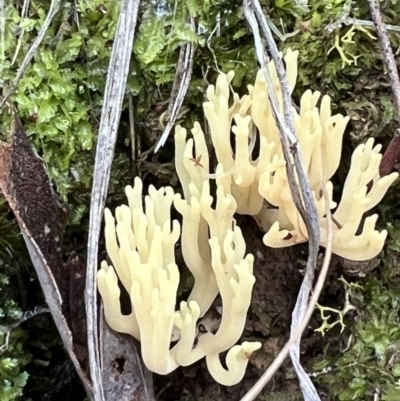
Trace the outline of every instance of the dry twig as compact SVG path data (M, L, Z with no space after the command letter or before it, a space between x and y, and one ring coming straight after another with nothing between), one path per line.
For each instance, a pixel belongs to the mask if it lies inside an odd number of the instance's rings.
M374 23L372 21L364 20L359 19L348 16L344 16L344 17L334 22L327 25L324 29L329 33L333 32L336 29L341 28L342 24L348 26L350 25L359 26L374 27ZM385 27L387 31L389 31L400 32L400 26L391 25L389 24L385 24Z
M171 97L166 115L168 118L168 122L155 148L154 153L155 153L165 144L170 132L174 125L190 84L192 74L195 45L191 43L187 43L181 47L181 48L175 77L171 93ZM195 30L195 23L193 17L190 17L190 24L192 29Z
M11 62L11 66L13 66L17 58L22 45L25 32L25 28L22 28L19 37L15 51ZM24 0L24 1L21 13L21 18L26 18L30 4L30 0Z
M105 401L117 398L126 400L134 398L143 400L149 397L141 397L142 390L132 394L137 389L132 386L129 398L127 392L122 399L121 393L115 394L107 387L107 399L104 394L102 373L107 372L110 366L101 366L100 360L98 327L96 275L98 264L98 243L101 226L101 221L109 183L111 167L114 154L120 117L127 79L140 0L122 0L121 8L109 65L97 145L93 181L90 212L86 287L85 298L88 329L88 346L91 377L93 382L94 401ZM109 341L114 335L114 340L118 335L108 329ZM118 388L118 381L114 377L113 381L115 388ZM107 344L102 342L104 356Z
M5 35L6 15L5 2L4 0L0 0L0 60L3 64L5 57ZM3 67L0 70L1 71Z
M267 83L269 97L274 117L278 127L286 164L287 174L293 200L306 226L309 237L309 253L306 272L293 313L293 318L291 330L291 335L294 339L290 349L291 358L299 378L303 393L307 400L315 400L319 398L311 381L299 363L300 351L300 335L294 336L298 329L304 323L309 295L312 286L318 253L320 236L318 216L310 186L302 163L301 152L296 136L292 112L292 104L285 70L266 18L258 0L244 0L244 6L245 14L253 32L255 42L256 52ZM266 40L276 68L283 96L283 117L281 114L271 78L268 70L266 57L259 30L259 25ZM269 376L262 376L252 396L260 391L265 385L265 380L269 380ZM253 398L243 398L248 401Z
M131 155L132 163L133 165L136 158L137 151L136 146L136 141L137 141L135 129L134 124L134 112L133 97L131 94L129 97L129 107L128 105L129 113L129 124L130 130L131 150Z
M0 325L0 335L6 336L5 340L5 344L0 345L0 355L6 351L7 351L9 343L9 337L12 330L18 327L24 322L29 319L37 315L37 314L46 313L50 312L50 309L39 306L36 306L33 311L28 311L23 313L20 319L17 320L8 325L4 326Z
M376 29L378 38L381 48L383 57L386 64L391 82L391 86L394 98L398 121L400 126L400 81L393 53L387 33L387 29L383 21L378 0L368 0L372 16ZM380 167L380 175L383 176L391 173L400 156L400 128L396 130L396 131L388 147L383 156Z
M400 126L400 82L396 64L394 57L388 37L386 28L383 22L382 16L380 10L379 3L375 0L368 0L370 7L372 17L375 24L376 29L379 42L381 46L382 52L383 57L387 66L389 75L391 80L392 87L399 124Z

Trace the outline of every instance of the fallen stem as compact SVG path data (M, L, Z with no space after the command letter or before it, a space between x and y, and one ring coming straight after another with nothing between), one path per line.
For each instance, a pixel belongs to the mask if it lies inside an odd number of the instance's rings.
M333 23L327 25L324 29L328 32L332 32L336 29L340 28L342 24L346 25L347 26L351 25L358 26L375 27L375 26L374 22L366 20L363 20L346 16L345 17ZM392 25L388 24L384 24L386 30L389 31L400 32L400 26Z
M399 126L400 128L400 81L394 56L387 33L387 26L384 24L379 4L376 0L368 0L371 12L372 18L374 22L377 33L378 40L380 44L383 58L386 64L391 82L391 88L393 93ZM390 174L399 159L400 153L400 129L398 127L382 158L380 166L380 175L383 176Z
M168 117L168 122L154 150L154 154L164 145L175 123L189 87L192 75L194 54L196 45L192 43L186 43L181 47L177 69L171 93L171 96L168 109L166 114ZM190 19L190 24L193 31L195 30L195 23L192 16Z
M85 299L87 322L89 361L90 372L93 385L94 401L106 401L103 385L103 373L100 361L98 325L98 313L96 275L98 266L98 246L102 221L101 220L106 199L119 126L120 118L129 68L140 0L122 0L117 28L111 54L108 71L98 137L97 144L91 197L86 280Z
M28 311L22 314L21 318L15 321L8 325L4 326L0 325L0 335L6 336L4 344L0 346L0 355L6 351L7 351L9 343L9 338L11 331L27 320L37 315L38 314L45 313L49 313L50 309L38 306L32 311Z
M388 37L385 25L384 25L380 9L379 3L375 0L368 0L371 12L372 18L374 22L376 29L379 42L381 46L382 52L383 57L387 66L389 75L391 82L399 124L400 126L400 81L399 76L397 71L397 67Z

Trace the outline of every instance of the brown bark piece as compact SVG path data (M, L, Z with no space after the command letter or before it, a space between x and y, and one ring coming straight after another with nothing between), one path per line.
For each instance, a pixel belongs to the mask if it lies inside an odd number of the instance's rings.
M42 163L34 153L30 141L26 135L19 119L15 116L12 137L12 145L3 145L0 149L0 187L13 211L23 222L26 228L39 247L50 268L62 295L65 293L67 281L62 259L61 246L61 221L58 207L47 176Z
M92 398L92 386L86 374L82 369L73 348L73 339L71 331L70 316L68 305L68 290L69 272L63 264L61 248L61 224L58 206L47 175L42 163L37 157L18 117L14 116L13 130L11 134L12 144L1 144L0 149L0 188L14 213L19 225L41 285L46 300L65 347L90 397Z
M396 166L399 161L400 151L400 129L397 129L382 158L380 166L379 171L381 177L388 175L394 171Z

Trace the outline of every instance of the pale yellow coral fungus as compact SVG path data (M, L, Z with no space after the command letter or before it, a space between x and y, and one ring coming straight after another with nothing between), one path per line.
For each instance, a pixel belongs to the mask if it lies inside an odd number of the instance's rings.
M192 182L186 187L189 195L188 201L173 193L172 187L157 189L151 186L142 206L142 181L136 177L134 187L126 189L129 205L116 208L116 222L109 210L105 211L105 234L107 251L114 267L104 261L98 274L98 286L103 300L106 320L114 330L130 334L141 341L141 351L144 362L151 371L161 374L168 374L179 366L189 365L204 357L215 380L226 385L233 385L242 379L251 353L260 347L260 343L247 343L235 346L243 332L254 281L252 255L245 255L245 243L239 227L234 226L233 216L236 210L236 202L230 194L225 194L222 186L217 189L216 204L214 208L208 180L198 182L200 189ZM195 284L187 302L182 302L179 310L175 311L180 274L175 261L175 246L180 236L180 224L170 218L172 202L183 216L182 237L182 253L187 266L194 276ZM221 296L223 310L221 323L216 333L208 333L200 337L195 347L198 320L207 312L219 292ZM130 296L133 312L126 316L121 313L118 277ZM233 348L227 355L227 370L221 365L219 354ZM171 338L179 340L171 350Z
M208 102L204 102L204 112L210 127L211 138L218 162L215 172L210 174L209 169L187 163L188 157L203 155L201 160L208 160L208 151L205 145L204 134L198 124L193 131L194 142L190 139L185 143L186 132L177 126L175 139L177 166L185 165L184 173L177 171L181 176L185 175L185 181L197 183L208 178L215 178L218 185L223 185L225 193L231 194L237 202L237 213L252 215L260 226L267 232L264 238L265 244L272 247L288 246L308 240L308 234L304 223L293 202L290 190L277 127L271 110L265 78L261 71L257 75L254 86L249 86L249 94L241 98L229 89L234 73L220 74L216 86L210 86L207 92ZM332 115L330 98L309 90L301 96L299 112L293 109L296 133L302 152L303 164L308 176L316 204L320 222L322 246L327 244L325 213L326 209L321 189L325 189L329 196L329 206L334 212L335 226L333 240L333 251L340 256L355 260L365 260L376 256L382 248L387 234L385 230L379 232L375 230L376 216L367 217L362 234L357 234L365 213L378 203L399 174L393 173L386 177L379 178L380 146L373 147L373 139L369 140L366 145L361 145L354 151L351 167L343 189L341 202L337 205L333 200L333 186L330 180L339 167L343 137L349 118L340 114ZM297 77L297 53L289 50L284 57L290 90L294 88ZM273 62L268 65L279 105L282 109L282 94ZM256 158L255 143L258 143ZM230 146L233 137L234 147Z
M218 382L227 385L236 384L242 379L250 356L262 344L245 342L241 345L235 345L242 335L255 279L253 273L253 255L246 255L245 240L233 217L235 213L251 215L265 231L264 244L273 247L284 247L309 240L307 229L292 199L278 131L271 108L264 75L259 71L254 86L248 86L248 93L242 97L232 91L231 82L235 74L231 71L218 77L216 84L208 87L204 111L217 161L214 172L210 165L209 151L202 128L196 122L191 132L193 137L188 139L186 130L178 126L175 131L175 166L183 191L183 197L168 187L157 190L151 186L142 206L143 183L135 178L135 185L126 189L129 206L118 207L114 218L109 210L105 211L105 230L106 246L112 265L103 262L98 275L98 287L103 300L106 320L114 330L129 334L140 340L143 359L149 370L165 375L180 366L187 366L205 357L209 371ZM312 189L319 219L322 246L327 244L326 200L333 212L333 252L348 259L365 260L376 256L382 249L387 233L375 229L377 215L368 216L363 222L364 214L378 204L398 174L394 173L384 177L379 177L380 147L371 139L355 149L339 204L334 203L332 178L340 164L343 136L349 118L340 114L332 115L330 98L317 92L306 91L301 98L299 110L293 109L296 134L302 151L302 161ZM194 277L194 286L188 299L176 310L177 295L180 275L175 259L175 247L180 237L183 260ZM223 304L222 315L216 333L208 332L198 338L197 323L210 309L219 293ZM297 53L289 50L284 57L288 76L289 90L293 91L297 77ZM130 296L132 311L129 316L121 313L119 281ZM274 64L268 66L279 106L282 110L282 95ZM182 215L182 226L176 221L171 221L172 205ZM219 354L226 351L226 368L221 365ZM171 349L171 339L178 341ZM210 190L215 187L215 196Z

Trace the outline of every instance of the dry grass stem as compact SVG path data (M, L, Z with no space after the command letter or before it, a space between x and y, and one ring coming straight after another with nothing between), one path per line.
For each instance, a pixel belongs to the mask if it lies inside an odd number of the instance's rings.
M124 0L121 4L121 8L109 65L98 137L94 170L90 210L89 236L88 243L87 273L85 297L87 322L89 361L95 401L106 401L104 394L102 372L100 361L98 329L96 273L98 266L98 244L101 226L101 222L110 178L111 166L113 160L122 106L132 52L133 40L137 21L137 17L140 0Z
M171 96L168 109L166 113L168 120L167 124L155 148L154 153L156 153L165 143L175 123L189 87L192 75L195 45L191 43L186 43L181 47L177 69L171 93ZM195 30L195 23L193 17L191 17L190 20L191 29Z

